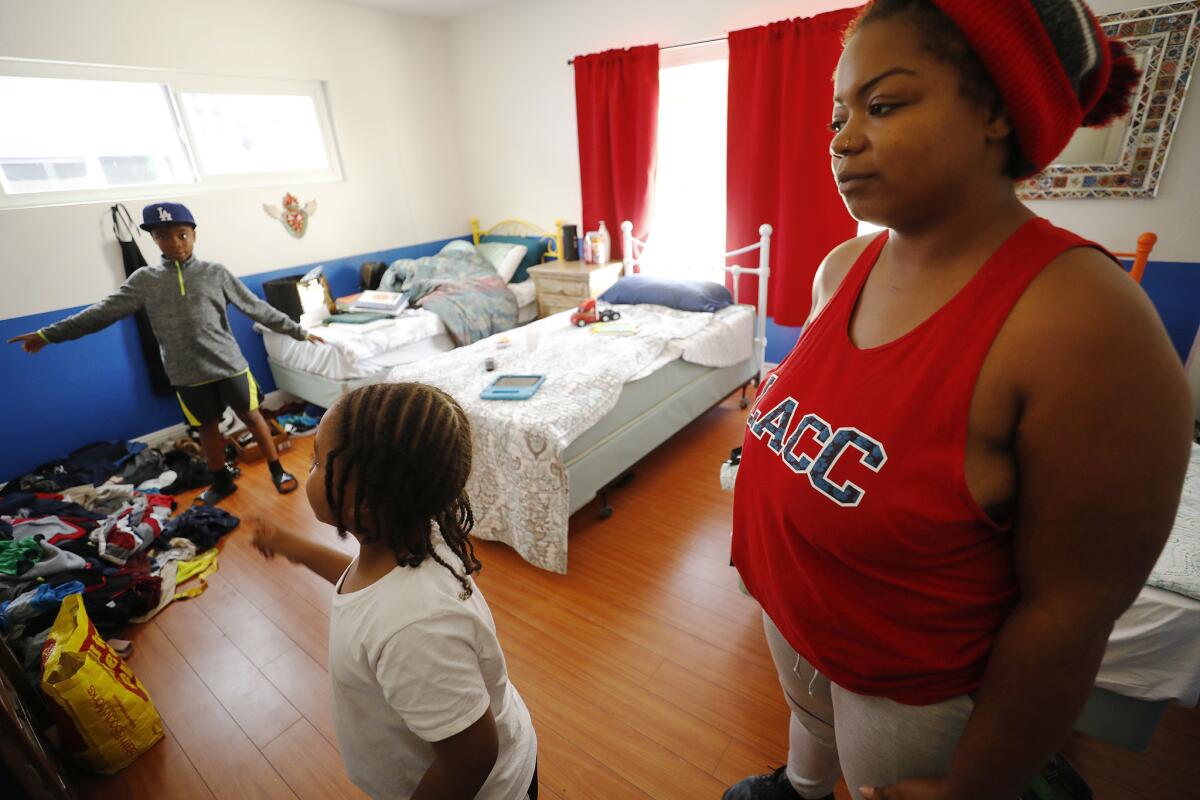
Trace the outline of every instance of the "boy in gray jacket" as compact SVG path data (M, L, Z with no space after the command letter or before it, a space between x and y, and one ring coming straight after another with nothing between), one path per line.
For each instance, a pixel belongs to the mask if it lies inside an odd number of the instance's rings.
M193 256L196 223L190 211L179 203L157 203L144 207L142 229L149 231L163 254L162 264L143 267L132 274L117 291L87 309L40 330L9 339L10 344L20 342L25 352L36 353L49 343L59 343L93 333L144 308L160 345L163 364L189 424L198 427L208 466L214 473L214 482L197 501L211 506L236 490L232 474L224 462L224 441L218 426L226 407L232 407L266 454L274 485L281 494L295 490L298 481L282 468L268 425L259 410L259 390L230 329L226 313L229 302L263 326L303 341L323 341L256 296L221 264L200 261Z

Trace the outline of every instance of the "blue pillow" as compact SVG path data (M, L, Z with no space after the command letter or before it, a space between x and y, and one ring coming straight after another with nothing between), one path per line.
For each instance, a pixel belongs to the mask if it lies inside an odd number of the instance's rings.
M724 286L714 282L664 279L643 275L632 275L621 278L599 297L602 301L615 304L653 304L666 306L684 311L713 312L731 305L733 301L729 290Z
M549 247L551 240L543 237L530 237L499 235L485 235L480 237L480 243L493 242L523 245L527 248L527 253L509 282L516 283L525 281L528 277L528 269L541 263L544 255Z

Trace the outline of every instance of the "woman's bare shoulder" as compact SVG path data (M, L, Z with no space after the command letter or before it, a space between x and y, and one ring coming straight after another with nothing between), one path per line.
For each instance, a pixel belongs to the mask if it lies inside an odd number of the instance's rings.
M812 311L810 316L815 316L834 294L854 264L865 249L878 234L869 234L848 240L837 246L827 255L819 267L814 278Z
M1144 290L1104 253L1092 248L1074 248L1057 257L1031 284L1013 310L1003 335L1023 356L1025 378L1035 382L1080 371L1109 379L1158 373L1158 377L1182 372L1180 362L1158 315Z

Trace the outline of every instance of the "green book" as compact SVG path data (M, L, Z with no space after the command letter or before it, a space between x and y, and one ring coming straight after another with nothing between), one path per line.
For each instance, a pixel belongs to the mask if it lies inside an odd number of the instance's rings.
M346 313L338 313L328 318L327 324L339 323L342 324L363 324L390 318L388 314L365 312L350 312Z

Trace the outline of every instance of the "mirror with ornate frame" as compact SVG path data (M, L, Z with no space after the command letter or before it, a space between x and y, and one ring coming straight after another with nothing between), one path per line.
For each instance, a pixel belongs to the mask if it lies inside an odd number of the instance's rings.
M1098 18L1107 36L1124 41L1144 74L1127 116L1102 129L1081 128L1055 163L1041 173L1017 185L1021 199L1155 197L1178 122L1200 43L1200 0L1185 0L1156 6L1113 13Z

